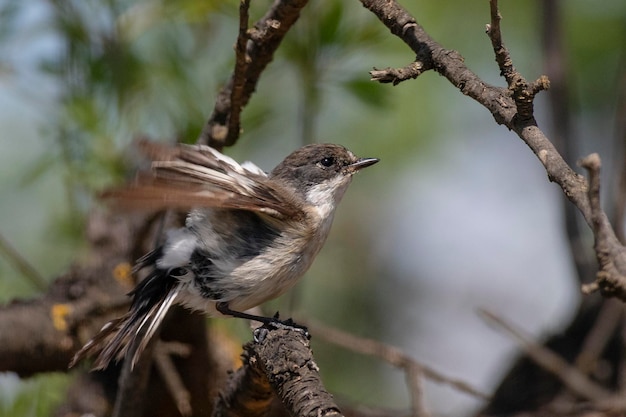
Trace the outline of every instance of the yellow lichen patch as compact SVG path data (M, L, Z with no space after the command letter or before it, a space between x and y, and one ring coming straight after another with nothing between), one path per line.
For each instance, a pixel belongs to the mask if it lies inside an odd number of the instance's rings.
M71 305L67 304L54 304L51 308L51 316L54 328L60 331L66 331L68 328L67 320L67 316L71 313L72 309Z
M114 279L122 285L128 287L133 287L132 273L132 267L130 263L126 262L122 262L117 265L113 270L113 275Z

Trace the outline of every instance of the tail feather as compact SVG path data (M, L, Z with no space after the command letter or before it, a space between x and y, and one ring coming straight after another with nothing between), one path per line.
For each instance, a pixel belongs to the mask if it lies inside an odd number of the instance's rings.
M180 289L180 284L173 288L159 304L154 306L138 328L134 337L135 340L142 333L139 344L133 355L131 366L132 368L136 364L141 354L145 349L148 343L160 325L163 319L176 299ZM142 331L146 323L145 333Z
M102 347L110 337L113 334L119 330L129 314L128 314L120 318L107 322L101 329L98 334L88 341L73 357L69 365L69 369L73 367L84 358L94 355L96 352L101 351Z
M99 352L92 369L105 369L111 361L118 361L125 357L129 351L133 351L131 367L134 367L149 341L159 327L170 307L174 303L182 284L166 270L157 268L130 293L134 298L129 312L122 317L107 323L94 338L87 342L84 347L77 352L71 362L70 367L74 366L81 359Z

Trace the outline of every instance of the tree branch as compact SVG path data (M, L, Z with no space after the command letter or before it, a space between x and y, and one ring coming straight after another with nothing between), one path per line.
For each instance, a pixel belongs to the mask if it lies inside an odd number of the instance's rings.
M431 68L444 76L463 93L474 99L490 111L497 123L502 124L517 134L531 149L543 165L550 181L557 183L565 195L578 209L594 232L596 253L601 269L593 286L582 287L588 292L599 287L604 294L626 300L626 256L624 248L620 245L606 216L600 208L592 209L588 195L589 185L584 177L573 171L536 123L533 113L533 102L536 94L550 86L547 77L543 76L531 83L515 70L509 53L504 46L500 29L500 15L496 0L490 0L490 11L491 21L487 29L501 73L505 78L508 88L504 89L488 85L465 66L463 57L457 52L446 50L431 38L408 12L394 0L361 0L362 4L378 17L395 35L399 37L416 53L418 60L424 64L424 71Z
M465 95L469 96L484 105L492 114L498 124L509 124L516 114L515 103L507 93L507 89L490 85L484 82L464 65L464 59L457 51L445 49L430 36L405 9L394 0L361 0L362 5L370 11L397 36L409 46L416 55L416 60L422 64L423 72L433 69L446 78Z
M617 238L601 206L600 197L600 173L601 163L599 155L592 154L580 160L580 165L589 171L589 198L592 215L592 228L595 240L594 248L600 269L596 276L595 286L606 296L614 296L626 301L626 251ZM596 288L593 286L584 286L587 290Z
M8 260L14 264L15 268L19 270L23 275L33 286L35 288L41 291L45 289L47 285L46 281L32 265L16 250L4 236L0 232L0 254L3 254Z
M247 23L247 11L245 18L241 14L240 21L240 31L237 43L237 57L234 71L229 81L220 91L216 100L213 112L204 127L198 139L198 143L207 144L217 149L233 145L239 136L239 112L248 102L255 89L261 74L268 64L272 61L274 53L281 43L285 35L297 20L303 7L307 4L308 0L275 0L274 4L264 17L255 24L253 29L241 31L245 19ZM245 55L239 48L246 43ZM242 5L241 11L248 10Z
M407 374L407 379L410 379L416 370L425 377L435 382L450 386L459 391L483 400L488 399L489 396L481 392L466 382L446 376L435 370L415 360L409 355L396 347L388 345L378 341L361 337L321 323L313 320L304 320L298 319L299 322L304 322L315 336L321 338L329 343L342 347L351 351L376 357L396 367L404 370ZM413 409L417 410L421 401L419 390L410 393L414 404Z
M88 226L88 236L93 245L90 259L85 265L72 267L68 272L54 281L48 288L47 292L37 299L22 301L14 301L7 305L0 307L0 338L4 341L0 345L0 371L12 371L25 376L40 372L65 371L73 354L107 319L128 306L128 299L125 295L129 288L113 274L117 266L124 264L127 259L131 229L130 222L103 216L102 213L93 213Z
M594 401L598 401L605 400L611 397L610 392L606 390L592 381L582 372L569 364L562 358L546 348L530 340L519 331L496 315L485 310L480 310L481 317L482 317L492 324L496 325L500 329L504 330L515 338L528 356L543 368L556 376L566 386L573 392L579 396Z
M244 366L232 375L230 385L222 392L214 416L263 415L270 405L272 391L278 397L290 415L306 417L342 416L339 409L323 386L319 374L319 369L313 359L308 339L302 332L291 329L268 329L262 327L256 330L258 342L250 342L244 346Z

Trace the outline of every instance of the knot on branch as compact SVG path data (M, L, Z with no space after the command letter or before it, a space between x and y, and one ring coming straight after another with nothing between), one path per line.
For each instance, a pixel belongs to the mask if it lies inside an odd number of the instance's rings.
M505 79L511 95L516 105L517 113L515 117L519 120L529 120L533 118L534 110L533 103L535 95L541 91L548 89L550 84L547 76L543 75L534 82L530 83L515 69L512 59L508 50L503 43L500 25L502 17L498 9L497 0L490 0L491 19L491 23L486 25L486 32L490 39L501 74Z
M414 79L416 78L425 71L423 63L417 60L402 68L388 68L380 70L376 68L370 71L371 81L376 81L382 83L392 83L394 86L409 79Z
M548 89L550 84L547 76L543 75L533 83L529 83L523 76L513 68L513 72L507 80L514 101L517 109L517 113L516 117L521 120L528 120L534 117L534 98L540 91Z
M271 36L281 28L281 21L274 19L269 19L265 21L259 22L252 28L248 30L249 39L258 44L262 44L265 39Z

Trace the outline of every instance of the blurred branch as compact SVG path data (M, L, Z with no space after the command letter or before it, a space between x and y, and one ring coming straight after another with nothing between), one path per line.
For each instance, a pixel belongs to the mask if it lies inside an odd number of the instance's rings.
M480 315L489 323L504 331L516 339L528 357L540 367L558 378L574 395L588 401L580 402L572 401L571 394L563 394L551 401L542 409L537 410L538 406L532 403L526 410L517 413L507 412L494 414L493 410L484 412L478 415L490 416L495 415L513 415L524 416L535 415L539 416L548 415L585 415L590 413L601 416L607 416L622 415L626 408L626 402L622 391L611 392L605 389L579 369L580 362L576 368L548 348L532 341L519 330L502 318L485 310L480 310ZM523 386L517 385L518 390L516 394L519 396ZM541 392L539 396L544 396L546 392Z
M191 395L185 386L179 372L173 363L171 355L182 356L188 356L191 350L189 345L183 344L176 342L169 342L157 341L154 351L154 363L170 395L174 400L179 411L182 416L192 416Z
M47 284L45 280L38 272L10 243L0 232L0 253L4 255L29 282L38 290L43 290L46 288Z
M513 326L500 317L485 310L480 310L481 317L498 328L505 331L516 339L527 355L539 365L546 370L558 377L564 385L577 395L592 401L599 401L604 400L610 397L610 392L595 383L579 370L548 349L530 340Z
M144 401L148 398L147 391L152 365L152 357L156 340L159 334L155 334L155 338L151 339L136 364L134 368L131 360L123 360L122 367L119 379L118 389L116 393L112 417L141 417L144 413L145 406ZM132 346L127 357L131 357L137 346Z
M621 71L617 72L621 74L618 84L619 91L616 118L616 133L614 142L619 148L618 154L621 154L621 158L617 158L622 164L616 163L618 172L617 192L615 193L614 204L615 205L614 222L616 234L621 243L625 243L626 239L625 233L626 207L626 165L622 162L626 160L626 62L626 55L623 50L621 57L620 65Z
M562 7L564 3L560 0L539 0L542 13L541 22L542 59L545 71L550 80L550 89L547 96L550 109L550 129L553 143L569 165L577 160L577 142L576 131L572 126L572 119L570 109L574 107L573 102L574 97L569 94L569 85L567 75L567 48L564 44L562 23L563 19ZM591 248L584 244L584 227L575 206L563 198L562 205L568 241L577 273L579 284L591 282L597 267ZM584 304L599 304L600 299L585 298Z
M245 30L247 21L247 6L242 1L240 20L240 31L237 43L237 57L234 71L229 81L220 91L216 100L213 112L205 125L198 139L198 143L207 144L217 149L233 145L239 136L239 119L240 111L248 102L255 89L261 74L268 64L272 61L274 53L288 31L297 20L303 7L307 4L308 0L276 0L270 9L255 25L253 29ZM245 54L241 49L246 43Z
M125 293L133 286L128 271L128 260L136 250L135 246L152 239L150 231L144 228L148 218L133 216L122 218L95 211L89 217L87 235L90 245L88 258L83 260L82 265L73 265L66 274L55 279L40 298L23 301L16 300L0 308L0 370L11 371L23 376L46 372L65 372L73 355L104 323L127 310L130 300ZM186 381L194 381L189 389L194 410L210 409L211 401L208 394L211 383L218 384L230 363L228 358L221 358L221 365L209 360L208 355L215 353L207 348L205 318L185 312L183 316L175 310L173 319L164 323L163 329L169 340L178 340L183 343L192 343L195 348L190 356L176 362L178 371ZM71 412L91 413L99 409L112 409L116 386L130 395L118 395L119 415L130 416L134 407L135 415L157 415L148 410L157 409L160 416L176 415L167 408L174 402L167 396L161 396L143 404L136 401L147 396L138 394L137 384L125 378L118 386L120 366L113 364L106 371L91 374L82 379L91 381L88 387L77 385L73 387L63 408ZM132 376L135 380L140 373L147 377L152 363L151 354L143 355ZM157 378L150 377L149 393L158 387ZM81 395L72 395L73 390L81 391ZM102 407L102 402L111 401L106 407ZM100 395L93 392L105 392L107 396ZM88 372L88 367L82 367L83 372ZM174 394L173 400L180 400Z
M404 370L410 386L415 386L414 378L422 375L437 383L448 385L459 391L482 400L488 399L490 397L476 389L466 382L446 376L425 365L420 363L398 348L383 343L375 340L361 337L321 323L310 319L297 319L307 325L311 333L327 342L344 348L351 351L376 357L396 367ZM413 405L412 409L413 415L424 415L421 396L421 389L417 387L410 393Z
M584 373L589 374L596 368L602 354L616 333L620 331L620 326L623 322L625 307L621 301L615 300L607 300L602 305L597 317L593 325L583 341L582 348L575 361L577 367Z
M81 266L73 265L66 274L54 280L41 297L35 299L22 301L16 300L5 306L0 307L0 338L3 342L0 346L0 371L12 371L24 376L40 372L65 371L74 351L86 341L86 333L91 333L120 308L127 308L128 298L124 294L127 290L115 276L116 267L126 262L130 244L131 222L104 216L100 213L93 212L88 227L88 240L93 245L90 258Z

